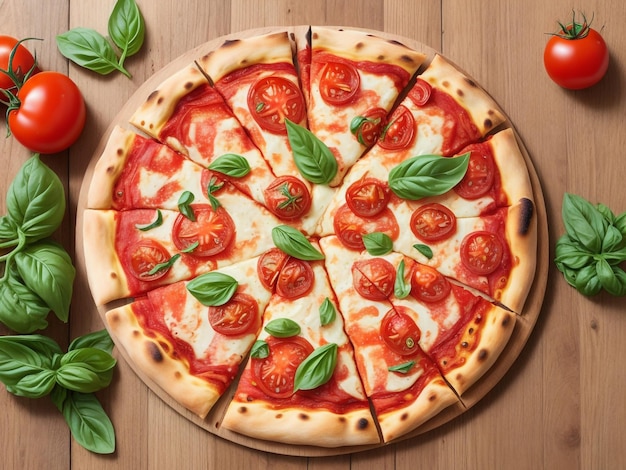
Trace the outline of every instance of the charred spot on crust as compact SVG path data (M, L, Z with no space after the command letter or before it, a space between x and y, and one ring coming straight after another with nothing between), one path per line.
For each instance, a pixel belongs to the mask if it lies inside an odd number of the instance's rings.
M278 413L275 415L275 419L282 419L283 415L282 413Z
M237 408L237 412L241 414L246 414L248 410L246 406L241 406Z
M481 349L478 354L478 359L479 361L483 361L487 359L488 355L488 351L485 349Z
M485 129L489 129L493 127L493 121L491 119L487 118L483 122Z
M338 420L340 423L344 423L346 422L346 418L344 416L340 416L339 415Z
M416 62L410 56L406 55L401 55L400 58L401 61L404 62L412 64ZM403 44L397 43L401 45Z
M162 96L160 96L157 101L157 105L158 103L159 105L163 103L164 99L164 97Z
M507 328L511 321L511 317L507 315L507 316L504 317L502 321L502 326L505 328Z
M298 415L299 419L300 419L304 421L308 421L310 418L311 417L307 414L305 413L301 413Z
M534 204L529 198L523 198L519 201L521 206L520 217L519 223L518 232L523 235L527 234L530 227L534 212Z
M158 363L163 362L163 357L160 350L155 344L151 342L147 342L146 344L146 348L148 353L153 360L153 361Z
M406 413L403 413L400 417L400 421L405 421L409 418L409 414L405 412Z
M357 429L360 430L364 430L368 428L369 426L369 422L368 420L364 418L360 418L357 422Z
M443 86L441 87L447 88L451 85L450 84L447 80L443 80L441 84Z
M110 274L110 278L113 279L117 279L117 277L118 277L116 273L112 272Z
M464 95L464 93L462 89L458 89L457 91L457 95L461 97L465 96Z
M193 86L193 83L191 82L186 82L184 86L185 89L187 90L191 90Z
M238 39L234 39L232 40L227 40L223 43L221 47L224 48L226 48L231 47L240 42L242 41Z
M365 45L361 42L359 42L355 45L355 49L358 50L362 49L364 46Z
M124 153L124 149L122 148L118 148L116 152L117 155L121 157ZM106 170L109 171L109 169L112 169L112 167L108 167L110 168Z
M319 35L318 37L318 33L312 33L311 37L313 38L311 39L318 39Z
M465 80L469 86L473 87L477 87L476 83L471 79L467 77L465 77Z
M385 56L381 55L380 54L377 58L378 60L382 62L386 61Z
M149 102L155 99L159 94L159 90L154 90L154 91L150 93L146 100L148 102Z
M174 374L174 377L179 380L183 378L182 373L178 371L177 370Z

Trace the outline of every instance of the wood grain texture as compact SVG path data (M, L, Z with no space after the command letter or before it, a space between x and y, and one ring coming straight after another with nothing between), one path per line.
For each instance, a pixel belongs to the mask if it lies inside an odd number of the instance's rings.
M69 206L67 220L56 237L73 250L73 229L81 184L89 160L116 114L145 80L180 55L209 40L245 29L279 25L318 24L355 26L404 35L439 50L473 76L497 100L510 117L529 152L543 186L547 212L550 253L563 229L559 209L565 191L607 204L617 212L626 211L625 169L622 153L626 139L623 122L626 34L621 27L626 15L621 0L596 0L584 6L587 13L593 12L612 53L608 75L594 88L573 93L554 86L543 70L542 55L547 33L555 30L557 19L566 20L571 14L571 1L514 0L507 2L492 0L314 0L216 1L192 0L139 2L147 24L146 44L138 55L127 61L133 80L120 76L101 77L67 63L56 50L54 36L76 26L92 27L106 33L106 21L115 1L53 0L1 0L0 34L41 37L44 41L35 46L42 67L67 72L82 90L88 105L88 125L78 142L68 152L44 158L67 184ZM626 353L626 316L624 300L602 295L589 300L572 290L551 264L543 308L529 341L512 367L486 397L462 416L424 435L374 450L345 456L309 458L282 456L250 449L210 434L184 419L147 388L121 360L112 386L98 395L115 424L118 448L113 456L92 455L73 442L60 415L48 399L34 401L14 398L0 385L0 451L3 468L158 469L163 468L328 470L491 469L621 469L626 463L623 428L626 418L626 375L614 367ZM65 346L71 338L103 327L91 301L85 279L78 278L69 326L52 320L48 333ZM0 140L0 209L4 214L6 189L29 153L11 138Z

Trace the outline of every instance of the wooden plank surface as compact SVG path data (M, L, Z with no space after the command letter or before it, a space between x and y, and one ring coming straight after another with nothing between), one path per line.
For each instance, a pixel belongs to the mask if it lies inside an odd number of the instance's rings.
M584 6L588 14L595 12L595 25L601 28L612 53L608 76L594 88L572 93L554 86L543 70L542 55L548 32L571 15L572 4L565 1L517 0L506 2L491 0L268 0L264 1L224 0L139 1L147 26L146 44L140 53L127 61L133 79L117 75L101 77L67 63L55 48L54 36L76 26L92 27L106 34L106 21L115 1L55 0L7 0L1 2L0 34L45 39L35 46L41 67L68 73L84 94L88 107L88 122L82 137L68 152L44 158L66 184L69 206L67 219L57 236L71 251L74 246L74 223L81 184L89 160L108 126L129 97L149 77L183 53L207 41L233 32L265 26L311 24L347 25L399 34L436 48L463 68L491 93L509 115L530 154L543 186L548 216L551 248L563 229L559 209L565 191L607 204L619 213L626 210L622 151L626 138L622 123L626 99L623 92L626 34L621 27L626 15L620 0L597 0ZM371 451L349 455L319 458L290 457L255 451L215 436L187 421L149 390L121 360L112 387L98 394L117 431L117 453L108 457L89 453L73 442L60 415L48 399L34 400L16 399L0 385L0 450L3 468L97 468L202 468L214 470L260 468L341 470L354 469L408 470L418 468L441 469L620 469L626 465L623 430L626 419L626 375L616 366L626 354L626 314L623 301L604 294L589 300L571 289L552 265L542 313L527 346L503 379L481 402L453 421L422 436ZM77 279L70 323L66 326L52 320L48 333L65 347L71 338L103 327L92 304L85 279ZM29 153L11 138L0 141L0 213L4 213L6 189Z

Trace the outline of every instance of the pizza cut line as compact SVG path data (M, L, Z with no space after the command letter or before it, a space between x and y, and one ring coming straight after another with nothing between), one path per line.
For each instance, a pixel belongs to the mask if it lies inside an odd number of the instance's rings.
M83 216L84 258L90 289L111 334L135 367L181 405L204 419L221 398L225 404L221 427L252 438L288 444L339 447L387 443L416 430L449 407L463 406L463 395L492 368L509 341L536 274L537 220L529 172L513 131L493 99L472 80L439 54L430 57L394 41L360 31L314 27L296 33L285 31L227 41L165 79L132 115L128 127L115 126L96 162Z

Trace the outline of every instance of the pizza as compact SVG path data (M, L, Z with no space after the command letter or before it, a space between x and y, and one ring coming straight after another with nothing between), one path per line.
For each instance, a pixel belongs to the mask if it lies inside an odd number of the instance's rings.
M194 61L163 80L123 125L113 126L94 165L82 220L85 266L92 295L114 339L134 368L180 405L204 420L210 415L221 431L288 445L349 448L387 443L417 432L448 409L464 409L464 395L492 369L511 340L535 278L537 255L537 215L529 169L512 127L494 100L465 73L440 54L416 51L398 42L361 31L312 26L229 40L200 54Z

